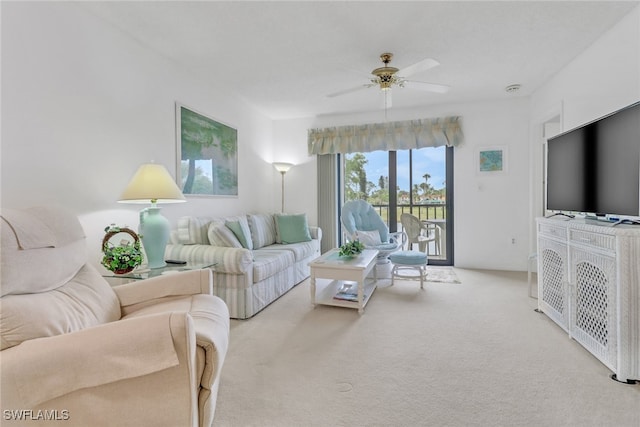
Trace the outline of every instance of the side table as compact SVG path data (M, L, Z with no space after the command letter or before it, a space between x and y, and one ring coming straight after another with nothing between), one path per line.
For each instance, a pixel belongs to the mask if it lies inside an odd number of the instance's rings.
M151 269L146 265L142 265L128 273L122 274L118 274L108 271L103 273L102 276L106 278L112 286L116 286L136 280L142 280L163 275L172 274L184 271L199 270L208 268L213 269L217 263L202 263L198 264L194 263L188 263L183 265L179 264L168 264L163 267ZM119 283L114 283L111 279L118 279Z

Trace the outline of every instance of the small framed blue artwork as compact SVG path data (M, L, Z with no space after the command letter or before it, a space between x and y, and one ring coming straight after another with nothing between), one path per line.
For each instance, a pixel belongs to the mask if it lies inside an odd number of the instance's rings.
M506 172L507 160L507 156L506 147L485 147L478 149L477 164L477 172L483 174L494 174Z

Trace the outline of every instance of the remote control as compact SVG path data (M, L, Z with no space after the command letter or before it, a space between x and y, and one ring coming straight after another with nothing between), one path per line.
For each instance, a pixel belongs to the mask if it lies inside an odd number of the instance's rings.
M186 261L174 260L166 260L164 261L168 264L185 265L188 263Z

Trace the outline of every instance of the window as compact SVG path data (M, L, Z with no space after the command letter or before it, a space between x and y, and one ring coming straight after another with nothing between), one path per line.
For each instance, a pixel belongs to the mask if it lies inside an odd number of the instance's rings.
M385 152L379 151L364 153L351 153L343 155L343 201L362 199L370 203L377 211L389 227L390 231L402 231L400 217L402 213L410 213L438 228L439 239L430 243L429 253L431 264L452 265L452 218L448 213L452 211L453 147L440 146L417 149Z

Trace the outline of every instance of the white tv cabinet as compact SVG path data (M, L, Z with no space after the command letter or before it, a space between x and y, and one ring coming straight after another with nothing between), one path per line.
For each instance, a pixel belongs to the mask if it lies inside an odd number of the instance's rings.
M557 216L537 219L538 253L538 308L615 373L612 377L619 381L633 383L640 378L640 226L622 225L615 226L595 220L573 219Z

